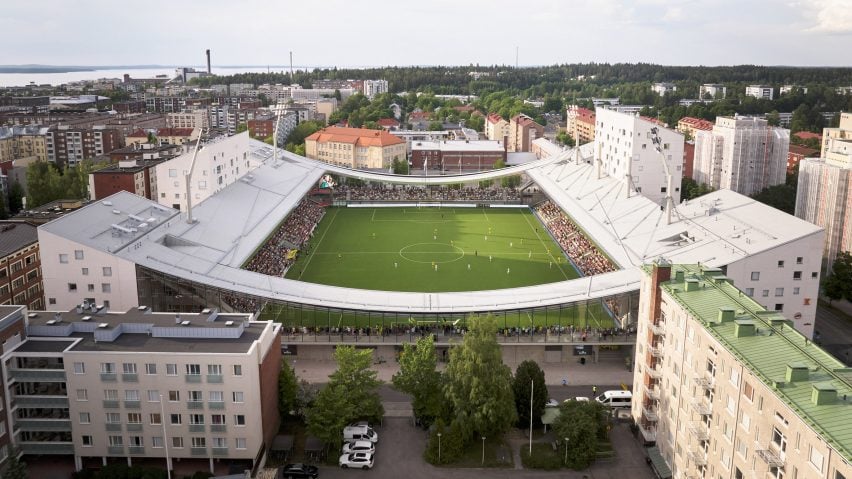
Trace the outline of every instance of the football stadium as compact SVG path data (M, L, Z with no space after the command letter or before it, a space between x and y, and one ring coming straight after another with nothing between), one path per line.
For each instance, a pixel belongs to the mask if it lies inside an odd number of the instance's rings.
M538 160L498 170L441 176L408 176L336 166L280 151L251 139L247 156L259 166L184 211L122 191L40 227L46 294L58 309L78 306L82 295L67 288L69 272L53 260L72 246L91 262L106 264L122 278L107 294L87 299L120 311L144 305L157 311L196 312L203 308L247 312L282 323L290 342L399 342L427 332L444 337L462 333L469 314L493 314L502 326L501 341L567 344L629 335L640 305L641 268L655 260L701 265L738 282L763 265L791 255L790 265L804 252L819 251L821 229L726 189L675 206L670 221L660 205L632 191L620 180L602 174L593 143L565 151L545 141ZM803 326L813 319L812 306L789 310ZM801 282L802 294L815 297L818 279L804 277ZM502 177L520 176L519 187L501 187ZM766 274L759 287L776 279Z

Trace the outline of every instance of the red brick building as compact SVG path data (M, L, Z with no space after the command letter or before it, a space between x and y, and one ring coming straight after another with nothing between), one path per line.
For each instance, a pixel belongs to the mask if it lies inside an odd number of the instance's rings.
M494 164L499 161L505 161L507 155L504 143L497 141L482 140L478 141L421 141L413 142L411 148L411 170L422 170L425 164L429 170L442 170L450 172L466 172L487 170L492 169Z
M32 309L44 309L44 300L42 276L40 266L40 257L37 230L35 226L26 222L14 221L1 221L0 226L0 304L5 305L13 304L26 306Z
M112 109L118 113L122 114L137 113L146 113L146 105L145 101L140 100L138 101L130 101L113 103Z
M509 123L508 145L508 151L515 152L527 152L531 151L533 141L544 136L544 127L536 122L530 117L523 114L519 114L512 118Z
M251 137L263 139L272 136L275 130L276 117L272 116L267 116L263 117L256 117L247 121L247 127Z
M692 178L693 168L694 162L695 146L695 142L690 140L684 142L684 151L683 172L683 177L688 178Z
M787 173L792 174L801 160L808 158L812 158L821 156L819 150L814 149L798 145L790 144L789 149L787 163Z
M157 201L157 194L155 166L166 161L166 157L161 159L143 160L139 159L123 160L114 165L90 173L90 183L93 187L92 193L95 200L104 198L123 190L151 200Z

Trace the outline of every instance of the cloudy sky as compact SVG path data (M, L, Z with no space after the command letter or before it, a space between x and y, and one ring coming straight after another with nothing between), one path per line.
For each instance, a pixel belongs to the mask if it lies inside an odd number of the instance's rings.
M4 0L0 26L5 41L0 64L127 65L139 64L201 65L206 47L212 49L214 65L280 65L288 63L288 52L293 50L296 65L327 66L514 64L517 46L521 66L577 62L648 62L670 64L852 65L852 0L471 0L147 0L139 3L116 0L40 0L36 8L31 2Z

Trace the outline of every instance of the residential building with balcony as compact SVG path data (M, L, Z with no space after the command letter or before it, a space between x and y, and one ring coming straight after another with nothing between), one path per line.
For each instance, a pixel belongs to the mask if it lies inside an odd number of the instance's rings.
M774 98L774 89L772 86L760 85L751 85L746 87L746 91L745 92L746 96L750 96L758 99L773 100Z
M60 168L67 166L74 166L86 159L90 159L107 154L124 146L124 136L119 129L100 125L89 128L73 128L65 125L52 127L47 131L46 142L47 156L49 161L54 163Z
M509 121L508 145L508 152L531 152L533 141L544 136L544 127L536 122L530 117L524 114L518 114Z
M591 110L575 105L570 105L567 110L566 121L566 131L569 136L574 139L576 144L580 145L594 141L595 137L595 112Z
M73 455L77 471L86 466L107 464L111 458L120 458L132 466L134 459L158 457L172 461L194 461L216 474L227 463L239 463L251 470L277 432L279 419L277 408L277 380L281 362L279 326L270 321L252 321L248 314L224 314L208 309L196 314L154 313L144 306L121 313L108 312L106 307L86 303L66 312L30 311L26 316L26 338L3 350L2 373L7 378L3 388L9 401L5 413L13 445L25 455Z
M24 314L24 306L11 306L5 305L0 307L0 356L10 349L14 347L26 337ZM8 419L7 411L10 403L8 396L8 392L5 387L0 387L0 474L8 464L7 460L13 453L13 449L10 432L12 428ZM7 378L2 367L0 367L0 385L7 385Z
M499 141L505 141L509 135L509 123L498 114L496 113L492 113L487 116L484 125L484 129L485 135L488 140Z
M736 287L719 269L690 265L673 265L660 261L645 267L641 285L633 391L632 415L647 446L649 456L660 477L801 478L852 478L852 383L846 366L800 333L779 313L767 310Z
M37 228L30 223L19 221L0 221L0 304L7 305L22 305L32 308L41 309L45 307L40 255Z
M699 99L704 100L723 99L726 97L727 89L724 85L718 84L704 84L699 87Z
M372 99L377 95L383 93L389 92L387 80L380 79L378 80L363 80L363 93L367 98Z

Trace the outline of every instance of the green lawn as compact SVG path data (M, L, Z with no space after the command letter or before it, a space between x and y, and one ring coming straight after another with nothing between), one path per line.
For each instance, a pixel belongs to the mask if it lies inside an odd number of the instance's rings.
M577 278L578 274L535 216L527 209L475 208L410 208L329 208L309 244L309 251L303 251L287 273L286 278L338 286L377 290L427 292L440 292L502 289L554 282Z

